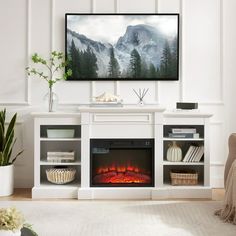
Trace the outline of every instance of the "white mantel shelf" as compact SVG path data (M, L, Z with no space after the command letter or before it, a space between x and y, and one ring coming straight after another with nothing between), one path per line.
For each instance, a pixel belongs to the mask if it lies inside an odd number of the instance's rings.
M190 118L210 118L212 115L213 114L201 112L200 110L175 110L173 111L165 111L164 114L165 117L171 117L169 118L173 117L174 119L174 117L179 118L177 117Z
M30 114L34 117L43 118L62 118L60 117L69 118L80 117L81 114L78 112L66 112L60 111L62 112L33 112Z
M96 107L82 106L78 108L78 111L81 112L87 112L100 113L98 112L105 113L135 113L140 112L138 113L155 112L164 112L165 110L165 108L157 105L149 106L140 106L136 105L138 106L131 106L113 107Z

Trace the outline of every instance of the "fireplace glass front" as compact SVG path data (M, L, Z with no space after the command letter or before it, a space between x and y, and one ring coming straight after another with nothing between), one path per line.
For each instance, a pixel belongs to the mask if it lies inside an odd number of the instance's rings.
M150 187L154 186L154 139L91 139L90 142L90 183L91 187Z

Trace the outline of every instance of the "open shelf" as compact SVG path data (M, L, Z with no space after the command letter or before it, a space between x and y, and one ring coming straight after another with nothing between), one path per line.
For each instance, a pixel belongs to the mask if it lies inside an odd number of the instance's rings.
M199 139L193 138L170 138L166 137L162 139L164 140L162 141L189 141L193 142L198 141L204 141L204 139L202 138L197 138Z
M81 162L77 161L78 162L54 162L40 161L40 165L45 165L54 166L58 166L62 165L63 166L72 166L76 165L74 166L78 165L81 165Z
M81 141L81 138L40 138L40 141Z
M191 166L200 165L204 165L204 162L177 162L163 161L163 165L171 165L169 166L174 165L186 165L190 166L193 165Z

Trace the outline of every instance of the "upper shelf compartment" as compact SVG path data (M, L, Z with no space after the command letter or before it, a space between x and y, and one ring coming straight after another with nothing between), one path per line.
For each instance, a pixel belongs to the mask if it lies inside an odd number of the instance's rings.
M168 140L175 139L183 139L188 140L186 139L193 140L198 140L200 141L204 139L204 125L181 125L177 124L179 125L164 125L163 128L164 139Z
M51 139L65 139L63 140L70 139L77 139L81 138L81 126L79 125L41 125L40 128L40 138Z

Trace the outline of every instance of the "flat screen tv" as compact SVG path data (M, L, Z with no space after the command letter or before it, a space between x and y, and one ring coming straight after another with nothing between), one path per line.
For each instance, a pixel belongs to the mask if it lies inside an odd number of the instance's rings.
M67 68L72 70L72 76L67 80L78 80L82 81L89 80L178 80L179 76L179 14L83 14L67 13L65 16L65 52L68 63Z

